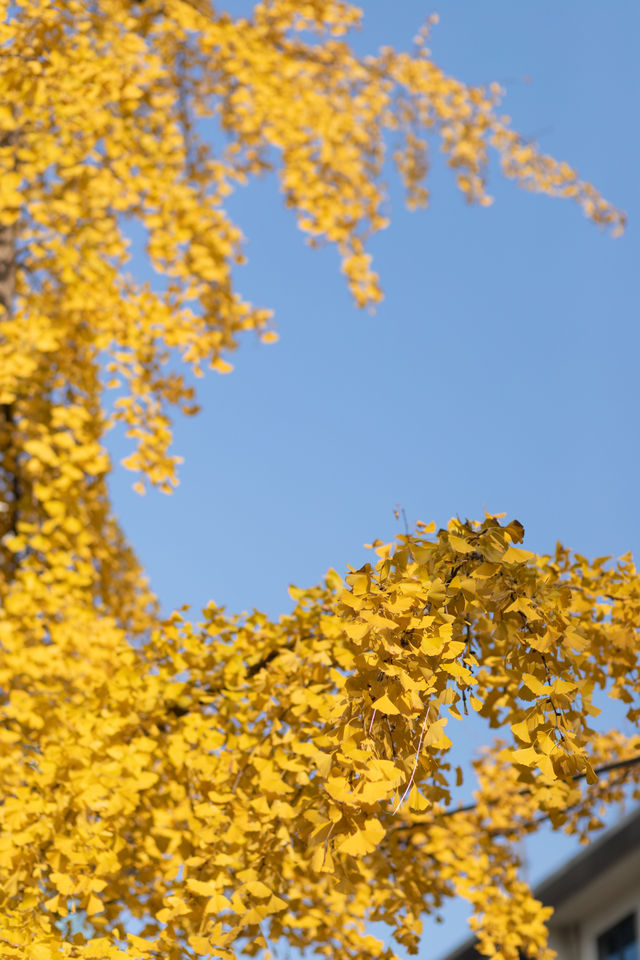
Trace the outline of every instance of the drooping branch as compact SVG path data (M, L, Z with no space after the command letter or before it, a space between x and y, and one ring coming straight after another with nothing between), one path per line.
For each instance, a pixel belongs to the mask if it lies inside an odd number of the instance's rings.
M625 771L632 767L640 765L640 754L630 758L593 767L593 772L598 775L620 770ZM478 805L476 802L442 811L436 815L435 819L439 820L471 812L477 809ZM395 833L405 832L425 826L428 821L426 818L409 824L401 824L394 828ZM587 772L580 772L571 777L572 782L579 782L587 777ZM525 787L518 793L523 796L531 792L529 787ZM547 819L544 816L541 820Z
M2 402L1 406L3 417L4 448L1 452L6 472L11 478L8 484L11 495L11 502L4 505L4 511L7 515L5 533L17 533L18 516L21 487L17 461L17 457L11 457L11 451L14 446L13 440L15 433L15 410L13 402ZM0 222L0 309L3 321L7 321L11 318L16 288L16 239L17 231L15 222L7 223ZM15 130L0 135L0 146L5 148L17 145L17 138Z

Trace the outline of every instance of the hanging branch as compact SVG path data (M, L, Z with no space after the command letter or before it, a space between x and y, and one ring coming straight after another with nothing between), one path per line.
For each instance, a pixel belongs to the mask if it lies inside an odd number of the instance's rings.
M16 285L16 223L0 223L0 310L5 321L11 318ZM0 404L2 411L6 433L6 441L3 449L0 453L9 460L8 473L12 473L12 480L9 486L11 493L11 502L3 506L8 515L6 532L17 534L19 502L21 495L21 487L17 459L10 463L10 451L13 445L12 440L15 433L15 411L13 402ZM17 146L17 138L15 130L0 135L0 147Z
M635 766L640 765L640 754L625 760L616 761L593 768L593 772L597 774L604 774L610 772L629 768ZM477 809L478 804L474 802L454 809L449 809L441 812L431 819L439 820L462 814L471 812ZM395 827L393 832L408 831L428 824L430 820L421 820ZM585 771L572 776L572 781L576 782L586 778L587 774ZM525 795L531 792L530 788L526 787L518 794Z

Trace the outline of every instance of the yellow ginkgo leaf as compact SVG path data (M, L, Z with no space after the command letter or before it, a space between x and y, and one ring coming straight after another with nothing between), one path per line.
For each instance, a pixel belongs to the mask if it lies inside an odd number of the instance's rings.
M338 852L350 855L354 857L361 857L373 852L384 837L385 831L380 822L375 818L371 818L357 825L355 831L349 834L337 847Z
M258 880L247 882L242 889L248 892L253 896L262 899L272 896L272 892L267 885Z
M391 715L395 715L400 713L399 709L390 699L386 693L374 701L371 708L384 714Z
M186 880L186 888L190 891L200 896L212 897L218 893L218 885L213 881L201 881L194 878L190 878Z
M214 953L214 949L209 940L205 937L197 935L192 935L187 938L189 944L196 954L201 955L209 955Z

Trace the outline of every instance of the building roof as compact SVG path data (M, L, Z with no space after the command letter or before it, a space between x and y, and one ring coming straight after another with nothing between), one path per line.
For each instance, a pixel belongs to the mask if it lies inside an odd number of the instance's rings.
M556 911L563 905L579 896L581 892L599 876L629 855L640 845L640 806L618 824L605 832L596 840L534 887L534 894L544 905L553 907ZM470 938L442 959L444 960L481 960L481 955L475 951L475 938Z

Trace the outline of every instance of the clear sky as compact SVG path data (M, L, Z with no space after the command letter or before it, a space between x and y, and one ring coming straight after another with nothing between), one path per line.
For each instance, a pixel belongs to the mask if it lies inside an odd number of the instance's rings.
M517 129L558 158L567 160L630 216L628 233L615 241L588 222L574 204L522 192L492 169L490 188L497 201L489 209L467 208L434 149L429 211L407 214L397 182L391 180L392 225L372 245L386 296L374 317L352 306L333 249L310 251L283 205L275 178L255 183L231 199L231 211L248 237L248 264L238 272L239 289L256 303L273 307L281 342L267 347L250 338L231 359L237 369L229 376L212 375L198 385L203 413L177 423L176 451L185 457L180 486L171 498L156 493L141 499L130 490L131 475L119 470L111 483L117 511L166 610L188 602L197 609L212 599L236 612L256 606L275 616L289 608L288 584L314 584L331 565L340 571L364 561L363 543L401 532L392 510L402 503L410 523L505 511L525 524L527 548L548 552L558 539L588 556L640 550L638 401L639 395L638 124L640 5L630 0L544 0L480 4L475 0L450 0L435 8L417 0L368 0L363 31L353 42L362 52L386 44L408 46L422 21L435 9L441 16L430 43L435 62L465 82L500 81L508 90L505 106ZM429 923L421 957L436 958L467 934L454 909L441 927ZM526 850L534 881L574 850L570 842L542 841ZM466 747L481 742L483 730L467 731ZM252 4L226 1L230 12L245 12ZM114 436L111 451L119 457L126 448Z

